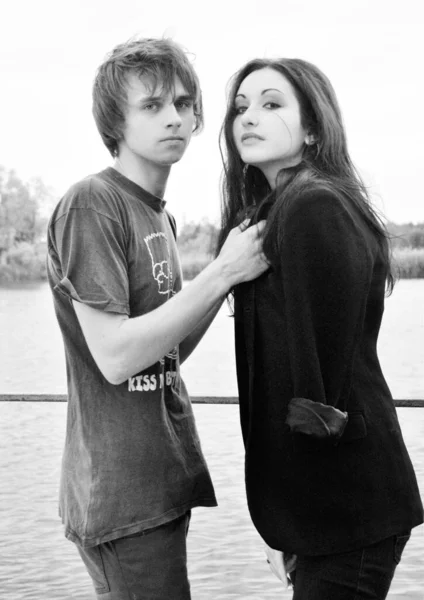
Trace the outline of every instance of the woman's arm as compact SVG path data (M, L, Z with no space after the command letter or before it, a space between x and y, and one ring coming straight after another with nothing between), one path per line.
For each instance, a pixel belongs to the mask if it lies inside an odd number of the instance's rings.
M294 397L305 398L345 410L347 398L350 389L352 370L356 350L363 323L368 284L371 272L369 255L358 217L333 193L325 191L314 191L295 201L288 211L284 224L280 258L287 317L287 340L289 349Z

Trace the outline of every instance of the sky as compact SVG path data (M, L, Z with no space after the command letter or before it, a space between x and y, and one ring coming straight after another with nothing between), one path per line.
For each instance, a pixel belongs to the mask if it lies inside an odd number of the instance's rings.
M423 106L424 90L423 64L424 50L421 0L227 0L159 0L155 2L128 0L15 0L2 3L0 25L0 165L15 170L24 180L39 175L59 198L72 183L111 164L112 160L98 134L91 113L91 87L96 68L113 47L135 35L154 37L170 36L187 49L200 78L205 108L205 130L194 138L182 161L173 167L165 197L178 223L205 218L217 222L220 209L219 183L222 169L218 141L219 131L225 109L227 84L231 76L248 60L257 57L299 57L314 63L329 77L336 91L343 114L351 157L366 181L376 206L387 219L399 223L424 221L424 201L421 176L424 144Z

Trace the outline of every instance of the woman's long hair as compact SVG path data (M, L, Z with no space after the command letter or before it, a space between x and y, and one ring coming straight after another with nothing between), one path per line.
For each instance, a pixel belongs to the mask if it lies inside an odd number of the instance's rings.
M346 137L340 110L333 87L325 75L315 66L303 59L256 59L250 61L233 77L229 93L227 111L221 131L220 145L224 168L222 183L222 213L221 228L217 246L219 251L231 229L240 223L245 217L254 215L266 201L273 197L271 208L264 233L264 250L267 255L273 247L278 249L282 234L282 216L289 203L295 200L303 191L312 187L333 190L342 198L348 199L354 204L368 226L378 240L386 267L388 293L393 290L394 278L391 269L389 235L382 221L371 204L368 192L348 153ZM302 127L316 140L314 144L305 146L301 162L295 167L282 170L277 178L276 192L272 192L264 175L257 167L244 165L236 146L233 134L233 124L236 114L234 101L240 85L250 73L265 68L271 68L280 73L291 83L300 106ZM280 177L284 184L277 184Z

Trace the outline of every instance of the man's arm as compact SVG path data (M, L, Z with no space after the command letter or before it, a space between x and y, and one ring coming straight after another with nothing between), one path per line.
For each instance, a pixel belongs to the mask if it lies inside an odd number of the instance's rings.
M144 370L156 362L193 332L198 324L208 315L231 288L241 282L254 279L267 269L268 265L262 253L261 233L264 226L263 222L244 231L239 228L232 229L218 257L211 263L188 285L172 298L156 309L144 315L130 319L125 315L105 312L75 301L73 305L90 351L97 365L104 376L110 383L118 385L137 373Z
M225 297L221 297L216 303L190 334L179 344L179 352L180 364L182 364L191 354L195 349L207 331L221 307Z

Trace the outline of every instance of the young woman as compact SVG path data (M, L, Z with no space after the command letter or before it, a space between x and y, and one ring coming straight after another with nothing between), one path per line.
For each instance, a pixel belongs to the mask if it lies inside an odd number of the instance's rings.
M294 600L354 600L385 599L397 564L413 527L423 522L423 509L413 468L404 443L392 398L381 369L375 348L383 312L385 291L393 288L387 232L370 204L366 190L349 157L340 111L330 82L316 66L299 59L255 60L248 62L234 77L222 132L225 146L224 197L220 246L231 229L248 217L252 223L267 218L263 244L271 268L255 281L238 285L234 290L236 352L242 432L246 451L246 486L249 509L256 528L270 548L298 556L294 574Z

